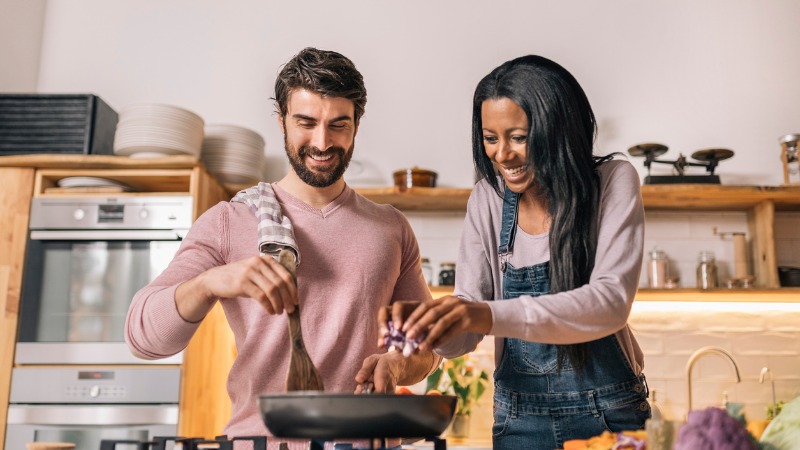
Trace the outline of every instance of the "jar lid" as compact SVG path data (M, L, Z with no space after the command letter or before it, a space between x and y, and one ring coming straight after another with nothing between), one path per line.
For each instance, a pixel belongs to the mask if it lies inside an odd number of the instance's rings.
M430 262L429 258L426 257L422 257L421 260L422 263L428 263Z
M715 260L715 256L713 251L701 251L698 256L698 261L703 262L708 262L713 261Z
M663 250L653 249L649 254L651 259L666 259L666 254Z
M436 176L437 174L435 171L424 169L414 166L413 168L403 169L398 170L392 173L395 176L400 176L405 174L412 175L425 175Z
M440 263L440 265L441 268L450 268L454 269L456 265L454 262L444 262Z

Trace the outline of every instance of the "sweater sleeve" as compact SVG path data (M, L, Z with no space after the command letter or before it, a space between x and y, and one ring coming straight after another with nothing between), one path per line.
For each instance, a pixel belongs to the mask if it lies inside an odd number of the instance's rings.
M552 344L571 344L595 340L616 332L626 325L638 285L643 254L644 214L638 176L632 165L623 161L613 161L604 164L609 164L606 176L601 177L601 201L599 213L598 241L594 266L589 283L573 290L539 297L525 296L500 302L490 302L494 321L491 332L494 336L519 338L529 341Z
M493 229L492 210L485 203L486 196L496 195L491 189L487 189L485 185L478 185L471 195L468 201L467 210L458 255L455 295L469 301L481 301L495 298L495 281L492 273L496 269L495 256L486 250L498 246ZM473 333L463 333L454 337L441 347L436 349L437 353L448 358L453 358L475 350L485 335Z
M125 340L130 350L135 356L145 359L159 359L173 355L185 349L200 323L187 322L179 315L175 301L175 291L180 284L215 266L224 264L224 260L220 238L227 217L225 203L220 203L206 212L194 223L168 267L150 283L135 294L128 311L125 326Z
M402 259L400 269L400 273L394 289L392 300L426 300L431 299L431 294L423 275L421 267L419 246L411 226L406 217L396 209L392 208L397 218L400 232L400 243L402 254Z

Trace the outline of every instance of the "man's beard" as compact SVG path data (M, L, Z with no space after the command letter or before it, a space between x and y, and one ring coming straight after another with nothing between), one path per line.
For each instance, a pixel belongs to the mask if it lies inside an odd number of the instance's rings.
M335 153L334 158L338 157L339 162L337 165L314 170L308 168L304 161L306 157L311 158L307 155L319 155L323 154L317 147L311 146L303 146L297 149L290 145L284 135L285 150L292 168L302 181L311 186L321 188L331 186L341 178L345 172L352 157L353 150L353 146L347 151L341 147L331 147L324 152L326 154Z

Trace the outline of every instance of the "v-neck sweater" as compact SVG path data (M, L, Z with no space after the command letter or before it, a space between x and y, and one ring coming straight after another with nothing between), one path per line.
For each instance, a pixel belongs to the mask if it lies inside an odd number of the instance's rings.
M273 183L273 188L284 214L291 220L302 260L296 271L305 346L321 375L327 392L354 392L355 376L367 356L376 353L378 310L394 300L432 298L421 271L418 243L405 216L392 206L373 203L347 186L339 196L321 210L310 206ZM133 353L147 359L163 358L183 350L200 324L184 321L177 312L174 296L178 285L213 267L241 260L258 254L257 218L244 203L220 202L197 219L167 269L134 296L126 322L126 340ZM224 431L228 436L267 435L256 401L259 394L284 392L290 354L287 315L270 315L253 299L237 297L219 300L235 337L238 355L229 373L227 387L232 403L232 416Z

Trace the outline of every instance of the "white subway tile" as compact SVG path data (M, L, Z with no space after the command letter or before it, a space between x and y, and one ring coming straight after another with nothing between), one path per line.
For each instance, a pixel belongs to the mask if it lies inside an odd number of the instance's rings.
M729 212L706 212L691 214L689 221L689 225L691 236L697 238L711 240L722 240L718 233L743 232L747 232L748 229L747 216L745 212ZM715 227L718 234L714 235Z
M730 349L731 340L729 335L721 333L707 333L703 331L696 331L674 336L664 343L665 352L674 355L690 355L700 348L707 346L715 346ZM705 359L712 359L710 356Z
M645 238L651 240L656 240L661 239L668 240L672 238L685 238L690 235L689 218L689 214L678 212L669 212L659 211L661 212L645 211ZM659 245L659 248L666 249L667 247Z
M734 348L737 353L741 354L787 356L796 356L800 355L800 341L797 334L768 332L766 333L746 333L738 334L733 340Z
M765 320L759 314L749 313L732 312L720 313L710 312L708 313L701 313L703 318L702 320L705 324L703 329L707 331L722 332L738 332L749 333L766 330Z
M643 331L638 331L634 330L634 335L642 350L645 355L659 355L663 354L663 335L660 333L655 333Z
M800 312L767 311L762 313L767 330L778 332L795 333L800 336Z
M766 365L771 371L773 379L777 381L780 380L792 381L800 385L800 356L794 355L769 355Z
M768 365L769 358L767 355L753 354L746 354L738 353L734 350L730 353L732 353L738 365L741 377L743 381L748 380L746 381L758 382L758 381L762 368Z
M689 330L696 328L690 317L684 314L673 312L659 312L633 311L629 318L629 323L634 332L669 332Z
M685 366L688 358L682 356L664 355L653 355L645 354L644 359L644 372L648 380L664 382L668 380L686 380Z

